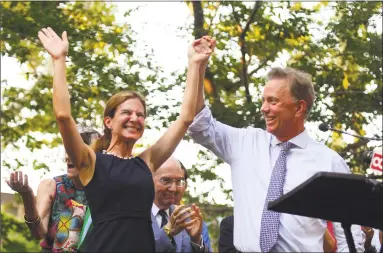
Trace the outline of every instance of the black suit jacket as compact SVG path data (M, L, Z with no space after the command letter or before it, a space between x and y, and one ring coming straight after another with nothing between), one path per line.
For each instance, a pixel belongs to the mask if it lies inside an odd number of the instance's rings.
M227 252L240 252L234 247L233 240L233 234L234 220L233 215L226 217L221 221L220 228L220 233L218 249L220 253Z

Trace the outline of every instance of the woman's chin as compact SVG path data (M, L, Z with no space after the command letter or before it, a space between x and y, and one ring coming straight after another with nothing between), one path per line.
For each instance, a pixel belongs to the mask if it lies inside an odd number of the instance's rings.
M135 142L139 140L142 136L142 134L138 133L132 133L130 134L124 135L124 139L128 142Z

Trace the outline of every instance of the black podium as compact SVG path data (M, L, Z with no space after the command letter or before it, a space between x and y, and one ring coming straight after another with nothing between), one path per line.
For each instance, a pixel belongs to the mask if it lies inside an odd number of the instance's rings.
M383 183L365 177L365 176L349 174L324 172L319 172L286 194L268 204L268 209L273 211L322 219L341 223L345 233L350 252L356 252L355 246L350 229L352 224L371 227L383 230ZM382 246L380 252L382 252Z

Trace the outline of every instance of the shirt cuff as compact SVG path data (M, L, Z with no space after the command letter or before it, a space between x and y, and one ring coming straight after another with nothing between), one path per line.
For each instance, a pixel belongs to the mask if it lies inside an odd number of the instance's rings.
M201 252L205 251L204 250L204 244L203 239L201 234L200 239L200 244L197 244L190 240L192 247L197 250Z

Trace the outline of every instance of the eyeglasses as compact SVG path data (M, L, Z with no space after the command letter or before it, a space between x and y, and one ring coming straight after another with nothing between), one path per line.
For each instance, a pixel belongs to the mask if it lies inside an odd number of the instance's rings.
M186 182L185 179L182 178L178 179L173 179L165 177L162 178L161 177L159 181L165 186L169 186L168 187L172 185L173 183L174 181L177 187L181 187L185 186Z

